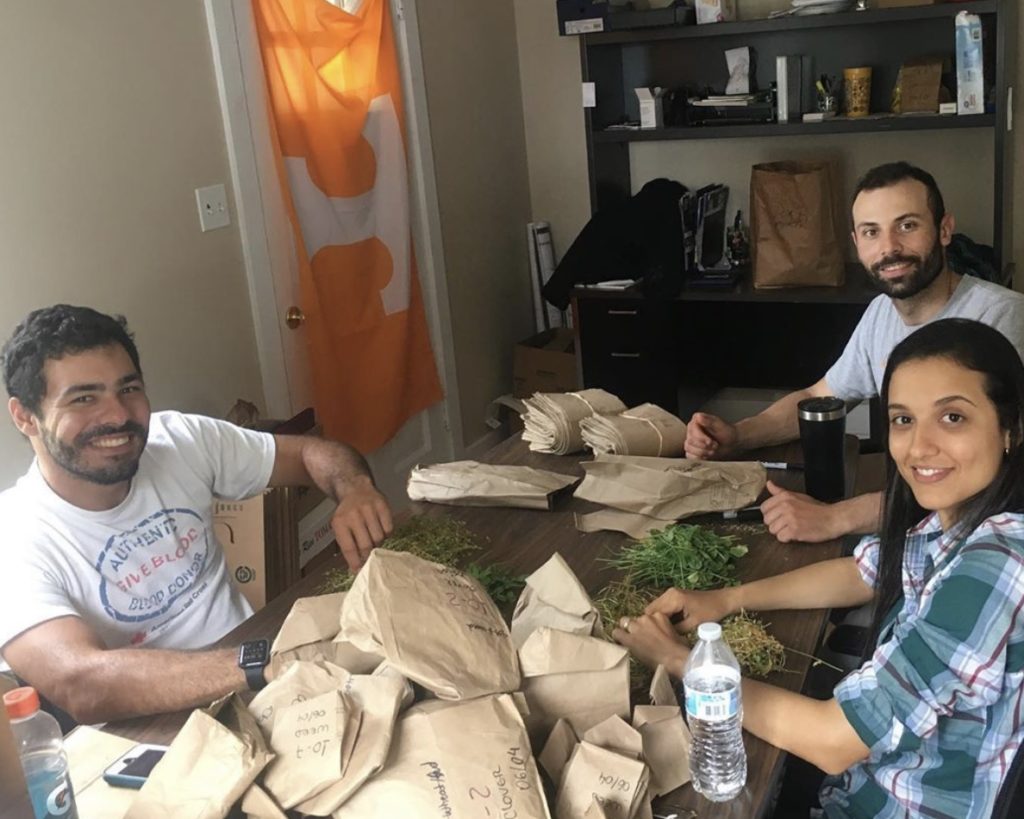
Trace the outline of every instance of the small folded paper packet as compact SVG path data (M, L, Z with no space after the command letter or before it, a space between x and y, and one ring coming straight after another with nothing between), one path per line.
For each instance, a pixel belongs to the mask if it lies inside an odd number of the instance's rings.
M391 667L443 699L456 700L518 690L521 682L516 653L506 625L498 609L478 582L459 570L421 559L411 554L375 548L342 604L340 636L362 651L382 654Z
M579 739L569 722L560 717L551 731L538 758L538 762L550 778L553 784L557 787L560 782L563 770L571 756Z
M643 746L641 733L618 716L612 716L587 730L580 739L629 758L643 760Z
M341 608L346 592L340 592L298 599L293 605L271 647L271 676L276 678L292 663L298 660L310 662L325 661L358 674L368 673L378 666L383 659L380 655L363 653L345 641L337 639Z
M607 510L577 517L577 527L584 531L595 531L599 528L608 528L629 533L636 537L675 521L699 514L737 509L752 504L763 490L767 479L766 469L758 462L714 462L634 456L597 455L593 461L581 463L586 476L574 493L575 497L607 506L626 514L620 515Z
M535 747L540 747L559 718L566 719L578 735L614 714L627 719L629 715L629 657L627 649L601 639L571 634L548 628L539 628L529 636L518 653L523 675L523 692L530 710L527 725Z
M508 507L546 510L551 508L554 494L578 481L577 477L525 466L485 464L468 460L425 466L416 466L411 470L406 492L412 501L425 501L447 505Z
M683 458L686 435L686 424L674 415L653 404L647 403L627 410L617 415L594 415L580 420L580 428L584 445L596 453L627 455Z
M412 707L399 718L386 766L333 814L338 819L393 819L398 816L417 817L471 816L476 817L515 817L519 819L550 819L540 779L520 715L510 695L488 696L456 703L431 700Z
M238 799L245 793L268 762L273 758L258 728L235 696L221 701L208 710L194 710L131 804L124 819L224 819ZM241 732L236 733L208 712L218 713L222 710L228 711L223 717Z
M556 552L546 563L526 578L526 584L516 604L511 623L511 634L513 643L518 650L530 635L538 628L547 627L570 633L600 637L604 636L600 616L585 589L563 558Z
M642 738L643 756L651 771L649 791L654 796L664 795L690 781L689 757L691 742L691 734L683 719L680 706L645 706L639 705L634 708L633 725Z
M594 800L598 802L606 815L630 819L636 816L647 799L648 769L643 761L624 756L584 740L579 743L564 771L556 800L555 819L575 819L586 815Z
M536 393L524 402L527 408L523 418L524 426L523 437L532 451L544 452L562 455L580 451L584 446L579 422L584 418L597 414L620 413L627 408L616 396L599 389L590 389L571 393Z

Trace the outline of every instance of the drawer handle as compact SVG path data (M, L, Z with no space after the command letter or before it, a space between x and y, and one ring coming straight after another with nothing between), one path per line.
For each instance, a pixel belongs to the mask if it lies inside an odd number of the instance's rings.
M631 353L617 352L613 352L610 354L612 358L621 358L636 359L641 357L641 353Z
M630 310L626 309L610 309L607 311L607 315L614 316L634 316L638 314L638 311L634 309Z

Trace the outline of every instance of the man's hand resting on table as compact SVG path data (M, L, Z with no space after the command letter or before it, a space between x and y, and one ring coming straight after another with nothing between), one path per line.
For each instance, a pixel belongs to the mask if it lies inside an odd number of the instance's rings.
M693 414L687 426L687 433L684 445L685 457L696 459L725 459L735 454L738 449L738 432L736 426L708 413L697 412Z
M800 541L810 543L818 543L838 538L851 533L870 533L878 530L881 498L879 492L859 496L832 504L823 503L805 494L783 489L768 480L767 487L771 497L760 506L764 522L770 531L780 542Z

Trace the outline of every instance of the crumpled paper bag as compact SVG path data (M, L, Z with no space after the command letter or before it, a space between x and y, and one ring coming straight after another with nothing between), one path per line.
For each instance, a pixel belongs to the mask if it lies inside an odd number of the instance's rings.
M273 798L257 784L252 784L244 794L241 804L241 808L247 819L289 819Z
M683 458L687 427L685 422L655 404L645 403L616 415L594 415L580 420L580 428L584 445L595 453L627 455Z
M526 578L526 584L516 604L511 623L511 634L513 643L518 650L530 635L539 627L547 627L571 633L600 637L604 636L600 615L583 586L562 557L556 552L546 563Z
M597 414L620 413L627 408L616 396L599 389L591 389L571 393L536 393L524 402L527 409L523 416L524 430L522 436L532 451L544 452L562 455L579 451L584 447L580 426L581 419Z
M453 505L510 507L546 510L552 508L554 494L577 482L577 477L525 466L485 464L469 460L415 467L411 471L407 487L407 494L411 500Z
M237 800L245 793L272 757L258 728L235 694L216 703L208 709L194 711L173 740L167 752L154 769L125 815L125 819L223 819ZM217 720L218 715L232 727Z
M361 652L346 641L337 639L341 608L346 592L341 592L297 599L292 607L271 647L271 677L276 678L294 661L316 662L325 661L358 674L368 673L378 666L383 659L380 655Z
M650 769L650 793L655 796L666 794L690 781L689 757L691 742L690 732L682 717L680 706L638 706L634 709L633 726L639 733L642 740L643 756Z
M679 707L680 704L676 688L672 681L668 671L664 665L658 665L653 675L649 691L649 696L652 704L658 706L674 706Z
M523 691L530 709L527 725L535 747L539 747L559 718L566 718L578 735L613 715L629 719L629 655L625 648L601 639L571 634L548 628L539 628L531 634L518 653L523 675Z
M389 665L406 677L422 685L444 700L467 699L493 693L515 691L521 686L516 654L507 628L496 606L477 581L456 569L427 561L413 555L379 548L374 550L355 580L343 604L339 636L366 652L383 654Z
M520 715L510 695L498 695L454 703L435 700L423 702L406 711L399 720L386 766L333 814L338 819L393 819L397 817L516 817L520 819L550 819L539 775Z
M596 799L606 815L633 819L647 802L647 791L649 773L646 764L640 760L629 758L583 740L579 743L564 771L556 800L555 819L576 819L587 814Z
M633 759L643 759L643 746L641 734L619 716L612 716L589 729L582 735L581 740Z
M546 771L556 788L560 781L562 773L574 750L579 739L569 722L560 717L551 731L538 758L539 765Z
M757 462L719 462L631 456L597 455L594 461L582 462L586 476L574 494L578 498L605 505L625 515L607 510L577 517L577 528L586 532L607 529L626 532L640 538L651 530L697 514L732 510L751 505L765 488L767 470Z

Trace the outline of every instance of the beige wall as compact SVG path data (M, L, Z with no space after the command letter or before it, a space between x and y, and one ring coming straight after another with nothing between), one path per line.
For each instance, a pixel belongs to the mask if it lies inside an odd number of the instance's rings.
M94 0L84 4L55 0L8 0L0 5L0 95L4 108L0 137L0 332L4 339L29 309L60 301L85 304L126 315L137 336L153 405L223 415L238 396L263 401L238 233L234 226L204 234L199 229L193 189L230 179L202 0ZM9 484L28 465L29 451L3 411L0 423L0 488Z
M530 211L526 156L512 0L489 0L468 5L454 0L422 0L417 7L435 166L463 428L464 444L471 444L488 432L484 419L489 402L511 388L511 351L513 344L531 333L532 312L525 233Z
M785 137L704 141L635 143L631 147L631 172L634 191L650 178L670 176L693 188L711 181L723 181L731 186L731 210L749 208L749 166L755 162L794 157L806 153L834 157L842 162L848 190L860 173L879 162L905 158L935 172L962 230L983 243L992 241L991 224L993 133L982 129L811 137ZM551 221L557 250L562 253L589 217L585 137L581 107L579 54L577 38L559 36L553 4L531 0L515 0L533 218ZM789 0L744 0L739 5L741 18L765 17L773 9L789 7ZM1024 142L1017 140L1015 202L1024 203ZM1024 259L1024 234L1014 230L1015 258ZM1024 90L1024 58L1018 61L1018 89ZM1020 14L1018 52L1024 47L1024 14ZM1016 105L1016 131L1024 127L1022 105ZM1016 205L1016 213L1024 213L1024 204ZM1018 276L1018 289L1024 285L1024 277Z

